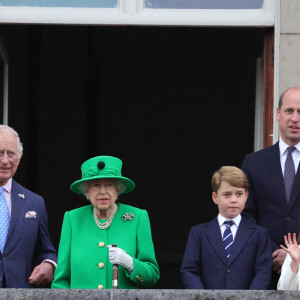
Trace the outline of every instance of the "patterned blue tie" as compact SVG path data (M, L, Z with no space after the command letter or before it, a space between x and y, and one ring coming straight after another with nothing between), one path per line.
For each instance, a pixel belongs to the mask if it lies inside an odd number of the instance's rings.
M8 207L7 202L4 195L3 188L1 185L0 190L0 250L2 254L6 241L9 225L10 219Z
M223 240L227 257L227 260L230 256L230 250L233 243L233 236L230 227L235 223L231 220L228 220L223 223L224 224L226 225L226 228L223 234Z
M295 167L292 155L292 152L297 148L293 147L288 147L287 150L288 151L286 160L285 165L284 174L284 178L285 190L286 194L287 202L289 202L293 184L295 176Z

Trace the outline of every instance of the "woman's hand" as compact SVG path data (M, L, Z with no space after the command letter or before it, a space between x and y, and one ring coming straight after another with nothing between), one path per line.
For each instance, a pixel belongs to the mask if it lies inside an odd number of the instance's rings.
M109 258L111 263L114 264L118 264L123 266L130 272L132 272L133 268L133 261L132 257L125 252L125 251L120 248L116 247L112 247L112 245L107 245L107 246L109 250Z
M297 273L299 268L300 258L300 249L297 242L295 233L293 233L293 238L291 238L291 234L289 233L288 232L288 236L284 236L284 239L286 247L285 247L282 245L279 246L284 250L290 255L292 260L291 264L291 268L293 272L293 273Z

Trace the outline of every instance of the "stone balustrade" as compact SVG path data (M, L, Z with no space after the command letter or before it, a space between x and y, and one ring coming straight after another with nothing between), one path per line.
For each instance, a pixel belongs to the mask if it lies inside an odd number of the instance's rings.
M80 300L84 299L89 300L147 300L157 299L172 300L180 300L184 299L193 300L256 300L264 299L281 300L300 299L300 291L277 291L273 290L269 291L230 290L200 290L166 289L122 290L73 290L58 289L54 290L50 289L0 289L0 299L11 300Z

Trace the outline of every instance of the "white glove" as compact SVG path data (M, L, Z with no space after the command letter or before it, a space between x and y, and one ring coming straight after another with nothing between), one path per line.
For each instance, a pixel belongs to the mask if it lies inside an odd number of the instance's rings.
M133 268L133 261L132 257L125 252L125 251L120 248L116 247L112 247L112 245L107 245L107 246L109 249L109 258L111 263L114 264L118 264L123 266L130 272L132 272Z

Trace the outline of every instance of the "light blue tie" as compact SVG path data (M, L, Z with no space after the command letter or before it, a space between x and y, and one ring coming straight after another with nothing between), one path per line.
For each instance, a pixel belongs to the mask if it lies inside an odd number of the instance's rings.
M0 250L2 254L6 241L9 225L10 219L8 207L7 202L4 195L3 187L1 185L0 190Z
M227 257L227 260L230 256L230 250L233 243L233 236L230 227L235 223L231 220L228 220L223 223L224 224L226 225L226 228L223 234L223 239L226 253Z

